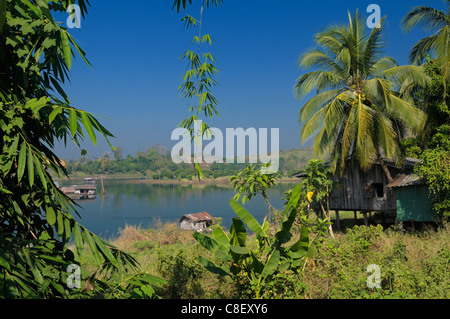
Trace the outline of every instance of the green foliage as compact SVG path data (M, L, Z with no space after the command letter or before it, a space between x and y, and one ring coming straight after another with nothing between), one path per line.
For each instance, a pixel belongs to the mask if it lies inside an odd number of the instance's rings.
M193 175L192 165L184 163L174 164L165 146L160 146L155 144L151 148L147 148L143 151L138 151L134 156L130 155L123 158L123 148L120 146L114 147L120 152L112 151L113 155L106 153L99 158L93 159L83 156L77 159L63 159L68 173L73 176L84 174L88 175L93 174L106 174L111 176L118 175L131 175L146 176L153 179L191 179ZM313 152L311 148L303 149L291 149L280 152L280 165L277 177L284 175L290 177L306 166L308 162L313 156ZM245 163L225 163L225 159L223 163L215 163L208 165L204 165L202 170L204 174L205 178L214 178L235 176L249 165Z
M331 179L331 171L329 167L324 164L322 160L313 159L308 161L308 165L297 174L301 177L300 188L301 186L301 194L300 196L303 200L298 201L298 209L303 213L299 215L300 219L307 216L312 211L313 211L324 220L318 219L317 222L321 225L327 225L329 234L334 237L331 225L329 206L329 195L332 189L333 183ZM285 192L285 199L287 203L292 195L292 190ZM303 222L297 221L301 224Z
M163 277L167 279L167 284L164 288L163 294L168 298L172 299L189 298L203 295L203 289L200 282L201 279L204 275L203 268L199 262L192 258L188 258L181 250L175 255L162 255L161 253L157 262L159 274L160 272Z
M251 164L248 167L241 171L237 175L230 177L230 184L234 187L236 195L233 199L238 200L242 197L241 201L244 205L247 200L250 201L252 197L256 196L258 194L262 195L267 203L268 197L265 191L275 184L279 176L279 173L269 174L264 174L260 171L262 167L269 167L270 165L265 164L260 166Z
M450 88L444 86L442 71L438 66L436 61L427 56L427 61L424 65L425 69L431 80L429 86L425 89L419 90L414 96L416 103L427 113L427 121L422 132L416 137L409 138L403 142L405 148L408 155L419 158L421 161L415 168L416 173L425 179L430 190L433 196L433 209L437 213L437 217L446 220L450 215L450 187L449 183L450 179L450 110L448 106L448 92Z
M437 148L435 149L429 149L424 151L420 157L422 161L415 169L419 175L425 178L430 191L433 195L433 208L439 218L446 220L450 217L450 149ZM450 134L447 133L447 138L450 138Z
M436 64L440 70L442 75L441 82L445 88L449 89L450 79L450 2L445 0L446 6L446 10L440 10L432 8L428 6L421 6L413 7L403 19L402 22L403 29L408 32L413 28L419 26L427 32L432 34L420 40L412 49L410 53L410 59L412 63L420 64L431 54L435 59ZM448 98L448 93L444 91L444 95Z
M191 43L195 48L195 50L187 50L179 57L187 63L186 71L181 80L182 84L178 88L180 95L183 99L188 101L188 109L191 116L183 120L178 126L184 128L188 131L192 141L199 142L195 139L200 136L201 138L208 137L211 133L208 125L203 121L199 132L195 132L195 123L200 120L198 116L202 114L207 117L219 116L218 107L219 102L212 92L212 88L218 84L214 78L219 72L216 66L216 60L210 52L202 52L202 48L204 44L212 45L213 38L208 34L202 34L203 18L203 12L204 6L208 7L212 1L202 2L199 14L201 18L197 19L190 15L184 17L180 20L185 24L186 29L199 27L199 31L198 35L194 36ZM196 174L200 178L205 178L201 167L194 157L194 166ZM173 8L177 7L179 13L181 4L185 10L187 4L185 0L174 0ZM214 0L216 6L222 3L220 0Z
M250 213L234 199L230 199L230 205L239 217L234 219L228 236L221 227L216 227L210 236L195 232L194 237L200 244L213 253L222 262L219 267L206 258L200 257L200 261L209 271L222 276L230 276L242 297L263 298L271 295L275 286L282 290L283 286L280 282L288 278L286 271L301 272L304 268L308 260L316 254L316 246L319 238L317 233L313 239L309 239L309 228L302 225L299 238L293 243L289 243L293 236L291 231L293 223L298 213L297 207L301 192L300 184L294 188L291 197L285 208L283 216L274 235L270 234L268 221L266 219L261 226ZM247 231L244 224L255 234L255 242L248 240Z
M301 174L302 179L301 184L307 193L312 192L311 202L315 202L323 206L325 205L321 202L325 202L328 196L332 189L333 181L330 179L331 175L331 169L320 160L313 159L308 162L308 164L305 169L301 170L299 174Z
M42 298L69 297L73 292L65 284L68 275L66 271L68 264L79 264L82 260L85 247L89 247L95 258L97 266L112 277L135 264L135 260L99 238L77 222L73 216L76 212L76 204L61 192L55 184L51 175L68 176L61 160L51 151L56 142L71 140L77 145L87 136L96 145L98 133L108 140L112 135L93 115L70 105L70 100L61 87L67 80L73 56L78 55L89 65L84 52L64 27L53 20L52 13L64 13L70 1L38 1L10 0L2 2L0 28L0 146L2 151L0 158L0 260L0 298ZM75 255L66 247L72 237L77 247ZM79 4L83 16L87 11L87 1L80 0ZM157 281L143 278L148 283ZM118 284L109 282L110 287Z
M271 186L275 185L279 177L279 173L265 174L260 171L271 166L269 162L268 164L256 165L251 164L246 168L238 173L237 175L230 177L230 184L234 187L235 193L234 199L238 201L240 198L243 205L247 200L250 201L255 196L259 194L262 195L269 208L269 221L271 218L271 214L276 217L278 211L272 206L266 193L266 192Z
M433 208L439 218L446 220L450 215L450 153L450 111L448 107L448 93L444 93L450 89L444 85L442 71L436 62L428 57L425 67L432 80L429 86L426 90L422 90L417 93L415 97L418 103L426 112L428 116L427 122L421 135L416 138L410 139L404 143L410 153L416 152L417 157L422 161L415 168L416 173L425 179L430 190L433 196Z
M192 4L192 0L173 0L172 10L174 10L176 7L176 11L178 12L182 9L181 8L184 10L186 9L188 4L190 5ZM203 1L206 5L208 8L213 4L217 7L223 4L223 0L205 0L207 1Z
M307 268L302 278L306 286L305 293L306 298L321 299L386 299L399 298L444 299L448 298L450 283L446 269L450 261L448 253L448 228L435 231L425 231L419 234L398 233L390 229L384 230L380 227L355 227L349 233L336 239L324 238L316 257L314 268ZM370 288L366 285L369 274L367 267L372 264L380 266L381 288Z
M145 176L152 179L190 179L194 176L192 165L184 163L175 164L167 152L167 147L155 145L147 149L143 152L139 150L134 157L130 155L122 159L111 158L108 153L97 159L89 159L85 156L75 160L64 160L68 174L74 176L84 174L88 175L92 174L107 175L111 176L118 175L130 175ZM247 164L235 163L230 164L222 163L214 163L204 167L203 171L205 178L215 178L235 175L244 168Z
M381 235L384 229L380 225L374 226L373 225L367 226L359 226L357 225L347 231L347 236L350 241L354 244L355 251L358 251L366 254L377 238L378 239Z
M380 23L380 27L367 30L365 21L357 11L353 16L349 16L348 25L332 25L315 36L315 42L319 48L308 51L299 58L299 66L303 68L314 68L316 69L301 76L295 86L297 97L301 98L314 89L318 93L300 109L299 117L303 125L301 133L302 144L309 138L314 137L313 147L317 155L324 157L329 156L332 171L343 169L349 157L357 161L362 169L369 169L381 152L389 158L394 158L400 166L404 157L401 141L406 137L406 127L415 133L423 126L424 116L423 112L412 104L405 96L401 95L405 81L412 82L419 86L425 86L428 80L422 69L416 66L398 66L392 58L381 56L384 25L384 17Z

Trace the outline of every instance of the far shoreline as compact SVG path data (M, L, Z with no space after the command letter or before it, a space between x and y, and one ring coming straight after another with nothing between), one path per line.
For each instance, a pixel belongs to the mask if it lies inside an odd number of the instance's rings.
M196 178L191 179L193 180L184 179L178 180L174 179L160 180L146 179L128 180L124 182L131 183L154 184L174 184L197 185L230 185L231 186L229 180L231 176L227 177L221 177L213 179L209 178L200 180ZM276 183L296 183L300 180L297 178L290 178L287 177L283 178L279 178Z
M86 175L80 175L76 174L68 177L70 178L55 178L55 180L77 180L87 178L95 178L99 179L104 178L104 180L123 180L124 183L140 184L161 185L214 185L227 186L231 187L229 180L231 176L220 177L216 178L211 178L199 179L194 177L190 180L186 179L177 180L179 179L156 179L146 178L141 176L131 175L101 175L93 174L88 176ZM277 183L299 183L299 178L282 177L277 180Z

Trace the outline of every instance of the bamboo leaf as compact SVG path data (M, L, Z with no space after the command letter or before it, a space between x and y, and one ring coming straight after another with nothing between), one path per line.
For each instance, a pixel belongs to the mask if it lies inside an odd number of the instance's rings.
M45 178L42 166L42 164L37 157L34 157L34 161L36 170L37 171L42 184L44 187L46 191L47 189L47 182Z
M34 183L34 157L31 148L29 148L28 151L27 161L28 177L30 187L32 187Z
M104 245L101 239L94 235L93 237L98 247L104 255L108 261L109 260L116 268L119 268L119 266L118 262L109 249Z
M69 70L71 69L72 59L72 54L69 39L67 34L65 30L61 30L61 35L62 47L66 64Z
M46 209L46 219L50 226L53 226L55 224L56 220L56 215L54 210L53 207L49 206L47 206Z
M44 280L42 275L38 268L37 268L35 263L33 259L29 256L30 255L26 253L24 254L27 261L28 266L29 266L32 273L34 277L39 284L42 284Z
M6 194L14 194L12 192L2 187L0 187L0 191Z
M81 116L82 122L87 132L90 137L92 142L96 145L97 143L97 141L95 133L90 119L89 114L83 111L82 113L81 111Z
M70 240L72 234L71 229L71 223L69 218L65 218L64 221L64 238L66 242Z
M69 127L73 138L76 134L78 129L78 120L77 113L75 109L70 109L69 112Z
M100 254L97 248L95 241L92 236L90 232L87 229L83 228L82 235L84 240L88 245L98 265L101 265L102 263L102 259Z
M22 142L21 147L19 152L18 165L17 171L18 181L20 182L23 176L25 168L26 159L27 155L27 152L26 141Z
M61 239L64 233L64 224L63 215L61 211L56 211L56 222L57 228L56 226L57 234L60 237Z
M49 124L51 124L56 117L57 115L61 113L63 109L62 106L56 106L58 107L54 108L52 112L50 113L49 118Z
M78 256L81 258L83 257L84 253L84 248L82 236L79 225L76 223L75 223L72 229L72 232L74 236L74 240Z

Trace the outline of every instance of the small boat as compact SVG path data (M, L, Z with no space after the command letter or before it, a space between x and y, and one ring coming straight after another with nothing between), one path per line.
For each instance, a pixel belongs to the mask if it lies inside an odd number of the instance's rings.
M96 194L96 185L92 185L87 184L83 185L76 185L61 187L61 191L68 196L73 199L94 199Z

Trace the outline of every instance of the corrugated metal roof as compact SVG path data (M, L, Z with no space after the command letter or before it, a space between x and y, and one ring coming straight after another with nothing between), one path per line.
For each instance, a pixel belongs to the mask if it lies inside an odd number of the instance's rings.
M406 157L404 161L404 169L407 170L413 169L416 164L420 162L420 160L416 158L410 157ZM382 158L385 162L386 166L392 167L396 167L395 162L391 159L389 159L385 157ZM300 171L298 172L293 174L292 177L302 178L306 176L306 172ZM330 166L330 162L324 162L325 167L326 166ZM372 164L375 165L380 165L377 160Z
M211 220L213 220L213 217L209 214L205 212L199 212L201 213L189 214L185 214L181 219L184 217L189 219L193 221Z
M92 190L96 190L96 185L84 184L86 185L73 185L73 186L76 190L83 189Z
M404 173L398 175L394 180L394 181L387 185L387 187L394 187L392 188L398 187L402 187L418 185L424 185L425 183L426 182L417 175L412 172L408 174Z

